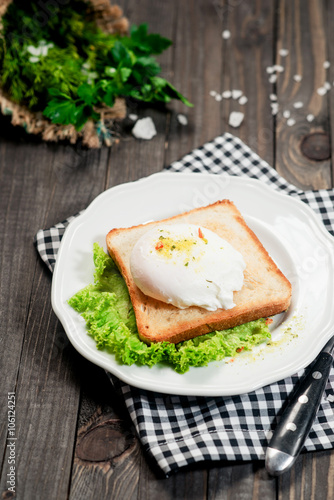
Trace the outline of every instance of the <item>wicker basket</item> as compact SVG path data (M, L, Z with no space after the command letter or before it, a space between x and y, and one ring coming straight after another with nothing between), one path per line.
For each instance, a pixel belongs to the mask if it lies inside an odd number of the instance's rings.
M54 141L69 140L73 145L80 139L85 146L89 148L100 148L103 144L110 147L114 140L111 130L113 122L125 118L126 114L126 105L125 100L121 98L117 98L112 108L106 106L100 107L96 110L101 116L101 120L96 124L92 119L87 122L81 131L77 131L73 125L57 125L52 123L39 112L33 112L24 106L18 104L11 101L10 97L0 88L0 108L2 115L11 115L11 123L15 126L21 126L30 134L40 134L45 141ZM91 7L89 14L96 22L102 30L108 33L115 33L126 34L128 30L128 21L123 15L121 8L116 5L110 5L109 0L86 0ZM14 0L0 0L0 19L5 14L8 7Z

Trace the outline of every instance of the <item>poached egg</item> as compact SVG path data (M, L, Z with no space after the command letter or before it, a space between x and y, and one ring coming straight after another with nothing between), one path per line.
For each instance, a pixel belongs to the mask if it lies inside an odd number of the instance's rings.
M213 312L219 308L228 309L234 308L233 292L242 289L244 278L243 272L246 266L242 255L227 242L211 230L192 224L166 224L157 226L149 230L139 238L133 248L130 259L130 266L133 279L138 288L145 294L153 298L175 306L182 309L192 306L197 306Z

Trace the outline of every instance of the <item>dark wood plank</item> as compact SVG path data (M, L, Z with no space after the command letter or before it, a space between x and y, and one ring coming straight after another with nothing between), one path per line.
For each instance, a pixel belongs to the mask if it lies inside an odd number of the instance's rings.
M225 41L225 58L222 79L223 90L240 90L249 101L244 105L240 105L237 99L222 100L222 128L227 131L239 137L272 166L274 162L274 121L271 111L269 96L271 91L271 86L268 80L267 67L273 64L273 50L275 43L275 3L263 1L255 2L245 2L227 3L226 15L227 19L224 24L224 30L228 29L231 33L231 38ZM239 128L234 128L228 125L230 114L233 110L243 112L245 116L244 120Z
M80 411L80 419L86 423L79 425L70 492L70 499L93 498L103 498L106 490L113 498L137 498L140 491L139 479L142 474L142 467L147 468L146 458L137 439L133 437L133 443L128 446L127 440L123 441L124 449L119 455L120 441L127 436L133 436L134 432L128 419L118 416L114 403L115 397L108 381L104 385L106 393L104 400L108 399L111 407L106 413L102 412L101 399L94 398L88 405L87 390L90 382L81 377L81 386L84 391ZM169 115L168 110L158 106L147 107L134 103L130 103L129 111L136 114L140 117L149 116L153 119L158 133L151 141L137 140L131 135L131 122L127 121L119 130L121 141L111 149L108 160L108 169L105 181L105 188L122 183L138 179L159 171L163 168L164 162L166 131ZM140 11L136 6L135 2L124 2L123 7L125 13L135 25L146 21L151 31L155 31L169 38L173 36L172 30L174 13L173 6L162 2L157 2L154 6L149 2L142 2ZM82 454L82 443L92 432L98 432L106 454L105 458L99 461L94 461L92 456L84 460ZM168 51L159 57L165 78L169 78L171 72L172 56ZM119 423L118 438L110 431L114 423L110 420L115 420ZM135 211L137 207L129 205L129 210ZM106 422L102 427L101 421Z
M159 2L125 0L120 3L133 23L148 22L150 29L172 39L174 45L159 58L164 75L195 104L191 110L173 101L166 110L158 106L148 108L131 103L131 111L141 116L152 116L159 134L151 141L138 141L132 137L130 120L118 129L121 141L110 150L87 151L77 146L43 143L37 138L27 137L22 130L8 127L8 120L1 118L0 167L1 188L0 209L4 217L0 240L2 263L0 268L1 366L5 374L2 394L0 444L5 451L7 432L7 391L15 391L17 396L17 434L18 498L24 494L25 498L160 498L281 498L329 499L333 497L333 452L309 453L301 456L292 470L280 479L270 478L264 470L263 462L203 464L183 470L168 479L162 479L142 450L121 399L117 397L103 371L79 356L69 344L62 328L52 312L50 302L51 276L39 260L32 244L33 235L41 227L47 227L84 208L105 188L151 174L218 134L228 131L240 137L289 180L305 188L332 186L331 148L327 145L334 140L331 122L333 103L332 91L322 97L315 92L327 78L322 62L333 59L333 5L309 1L243 2L191 0L184 2ZM239 88L249 100L243 107L233 100L216 101L209 93L212 89L220 92ZM245 111L244 123L237 129L228 126L228 116L233 109ZM275 83L270 83L266 67L284 63L284 71ZM8 448L2 463L0 486L5 498ZM280 111L276 118L272 117L269 95L277 92ZM297 124L290 128L281 112L291 108ZM176 120L179 112L188 116L188 125L183 126ZM224 29L231 30L231 39L223 40L221 34ZM278 54L279 48L287 48L290 54L284 58ZM316 118L312 123L305 121L306 113L313 113ZM299 100L305 104L297 111L292 104ZM292 79L295 73L304 75L300 83ZM327 73L333 81L331 68Z
M47 200L43 207L44 216L43 227L48 227L86 208L105 188L110 150L107 148L92 150L83 149L78 145L60 145L53 144L47 146L49 153L52 157L52 165L50 175L44 184L39 183L41 190L47 192Z
M204 464L199 464L183 469L167 478L160 477L154 470L146 460L141 467L139 490L139 500L151 499L168 500L180 499L189 500L202 500L210 498L208 488L208 472Z
M333 101L331 88L323 97L316 92L327 81L332 83L329 70L324 67L324 61L333 61L333 52L328 43L331 23L333 23L333 11L330 17L327 6L321 2L282 2L280 4L279 28L277 49L286 48L290 53L283 59L278 53L276 62L283 65L285 70L277 79L277 92L280 109L277 120L277 132L276 137L277 159L276 166L278 171L289 180L302 188L309 189L327 188L333 186L331 158L331 137L333 133L330 125L329 102ZM333 453L329 451L304 454L300 456L292 469L280 478L278 494L280 499L296 498L315 499L326 498L334 493L331 483L328 479L332 467ZM292 118L296 121L295 125L289 126L287 120L283 115L284 110L290 110ZM299 101L303 103L303 108L295 109L292 105ZM309 113L315 116L311 123L306 118ZM294 75L302 75L302 81L295 81Z
M130 423L128 417L124 419L116 417L113 411L109 412L103 411L97 411L85 425L80 427L78 434L74 462L74 472L71 485L70 498L83 498L87 499L101 497L106 490L111 498L137 498L141 456L140 444ZM113 397L113 405L117 399L109 386L108 392L109 398Z
M273 50L275 43L275 6L273 2L260 1L258 2L225 2L220 12L222 22L221 29L230 31L232 37L222 42L223 60L221 80L221 91L241 90L248 100L246 104L242 105L235 99L224 99L214 104L220 105L221 113L221 130L228 132L239 137L265 160L270 164L274 166L275 153L274 149L275 145L274 137L275 123L271 110L269 97L271 88L265 67L273 65ZM209 494L214 498L238 498L242 499L255 498L276 498L276 482L266 473L263 462L253 464L243 463L226 465L215 469L210 469L209 476ZM240 111L244 113L244 119L240 127L236 128L232 127L228 124L231 111Z
M193 2L177 2L172 50L173 54L173 83L190 101L194 106L189 108L182 104L177 102L170 104L171 114L168 137L168 147L166 153L166 165L180 158L194 148L199 146L220 134L220 104L209 94L212 90L221 91L221 78L223 59L221 29L222 25L213 1L209 2L197 0ZM177 118L179 113L185 115L188 121L187 125L180 124Z
M331 67L328 69L329 81L334 84L334 5L332 1L327 4L326 17L326 30L328 53L328 58L331 63ZM329 128L330 144L333 145L334 143L334 129L333 125L334 107L334 95L333 91L328 94L329 104ZM332 186L334 186L334 171L333 152L333 148L331 148L331 168Z
M323 87L325 83L329 81L329 73L323 66L328 57L326 35L327 13L325 5L321 2L279 1L279 28L277 45L276 64L284 66L284 72L279 74L276 86L272 89L277 91L278 101L280 108L277 118L277 130L276 137L277 153L276 166L278 171L287 179L293 183L305 189L331 187L331 179L330 148L321 147L319 141L330 143L329 117L328 110L328 93L323 96L318 94L318 89ZM289 127L289 119L284 116L284 112L290 112L290 118L296 122ZM286 57L280 56L278 51L283 48L290 52ZM308 144L302 148L302 142L308 134L312 135L307 138ZM297 83L294 79L295 74L302 76L302 80ZM317 160L313 159L320 147L322 152ZM310 113L315 117L312 122L308 122L307 117ZM299 102L303 104L302 108L297 109L293 107ZM324 134L320 138L315 134Z
M270 500L276 499L276 479L268 475L263 466L263 462L245 463L224 462L218 467L210 467L208 487L209 494L209 498L218 498L222 500L227 500L231 498L237 498L241 500L251 499L256 500L262 498Z
M76 376L76 360L78 356L68 342L62 328L51 309L50 292L51 285L50 274L39 259L33 245L33 237L38 229L55 223L85 207L104 189L109 150L82 151L77 147L62 145L47 145L14 131L12 140L8 137L2 144L1 165L2 190L1 203L2 213L6 214L1 234L2 262L1 298L2 302L2 366L7 368L2 397L7 397L7 391L15 391L17 398L16 414L17 424L17 483L23 485L27 498L66 498L71 473L80 391ZM6 488L7 454L2 467L1 486L3 492ZM4 450L7 426L3 425L1 438ZM7 405L3 402L2 411L6 412ZM8 419L3 415L2 421L6 423Z
M294 467L279 478L279 500L291 500L297 498L302 498L306 500L314 500L331 499L334 497L333 478L334 467L333 462L333 451L323 451L325 452L307 453L303 454L298 458Z
M38 490L47 496L53 489L55 494L65 495L70 472L74 434L79 393L73 374L73 363L67 356L67 351L63 350L59 353L59 327L50 308L50 277L40 263L33 245L34 232L44 223L44 212L39 208L47 204L48 192L41 188L41 183L49 182L52 165L52 156L45 145L32 143L7 142L1 144L1 175L2 181L1 212L5 214L3 229L1 233L2 263L1 292L2 308L2 338L1 361L4 377L1 396L7 398L7 391L16 392L16 482L19 494L23 494L18 485L24 485L26 495L33 497ZM7 488L8 447L1 472L1 492ZM7 418L2 414L3 423L1 441L3 446L7 428ZM1 411L5 413L7 405L3 404ZM59 436L65 438L66 447Z

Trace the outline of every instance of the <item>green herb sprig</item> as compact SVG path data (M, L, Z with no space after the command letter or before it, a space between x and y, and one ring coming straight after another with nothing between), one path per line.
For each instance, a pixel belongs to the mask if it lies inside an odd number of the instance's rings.
M3 25L0 35L0 84L15 102L25 105L32 110L42 112L52 123L65 125L72 124L80 131L89 118L98 121L101 117L101 108L114 106L116 97L130 98L149 103L163 102L167 103L174 99L178 99L188 106L192 104L169 82L160 76L161 68L154 56L160 54L171 45L171 41L157 34L150 34L146 24L131 27L129 35L105 34L89 17L87 2L80 0L72 0L69 5L54 9L50 15L47 24L36 22L39 7L37 3L18 0L10 5L3 19Z

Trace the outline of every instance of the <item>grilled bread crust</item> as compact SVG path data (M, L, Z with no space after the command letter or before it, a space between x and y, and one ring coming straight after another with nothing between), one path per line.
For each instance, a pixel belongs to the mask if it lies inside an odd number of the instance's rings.
M208 206L197 208L188 212L165 219L127 228L114 228L107 234L106 241L109 254L115 262L126 282L135 314L139 336L146 343L166 341L175 343L217 330L222 330L264 317L268 317L284 311L289 307L291 299L291 284L276 265L257 237L247 225L239 211L230 200L222 200ZM212 312L196 306L180 309L174 306L152 298L142 293L133 280L130 269L130 258L132 249L139 238L148 230L162 224L186 223L194 224L211 230L227 241L242 254L246 264L243 287L240 291L234 292L235 307L229 310L219 309Z

